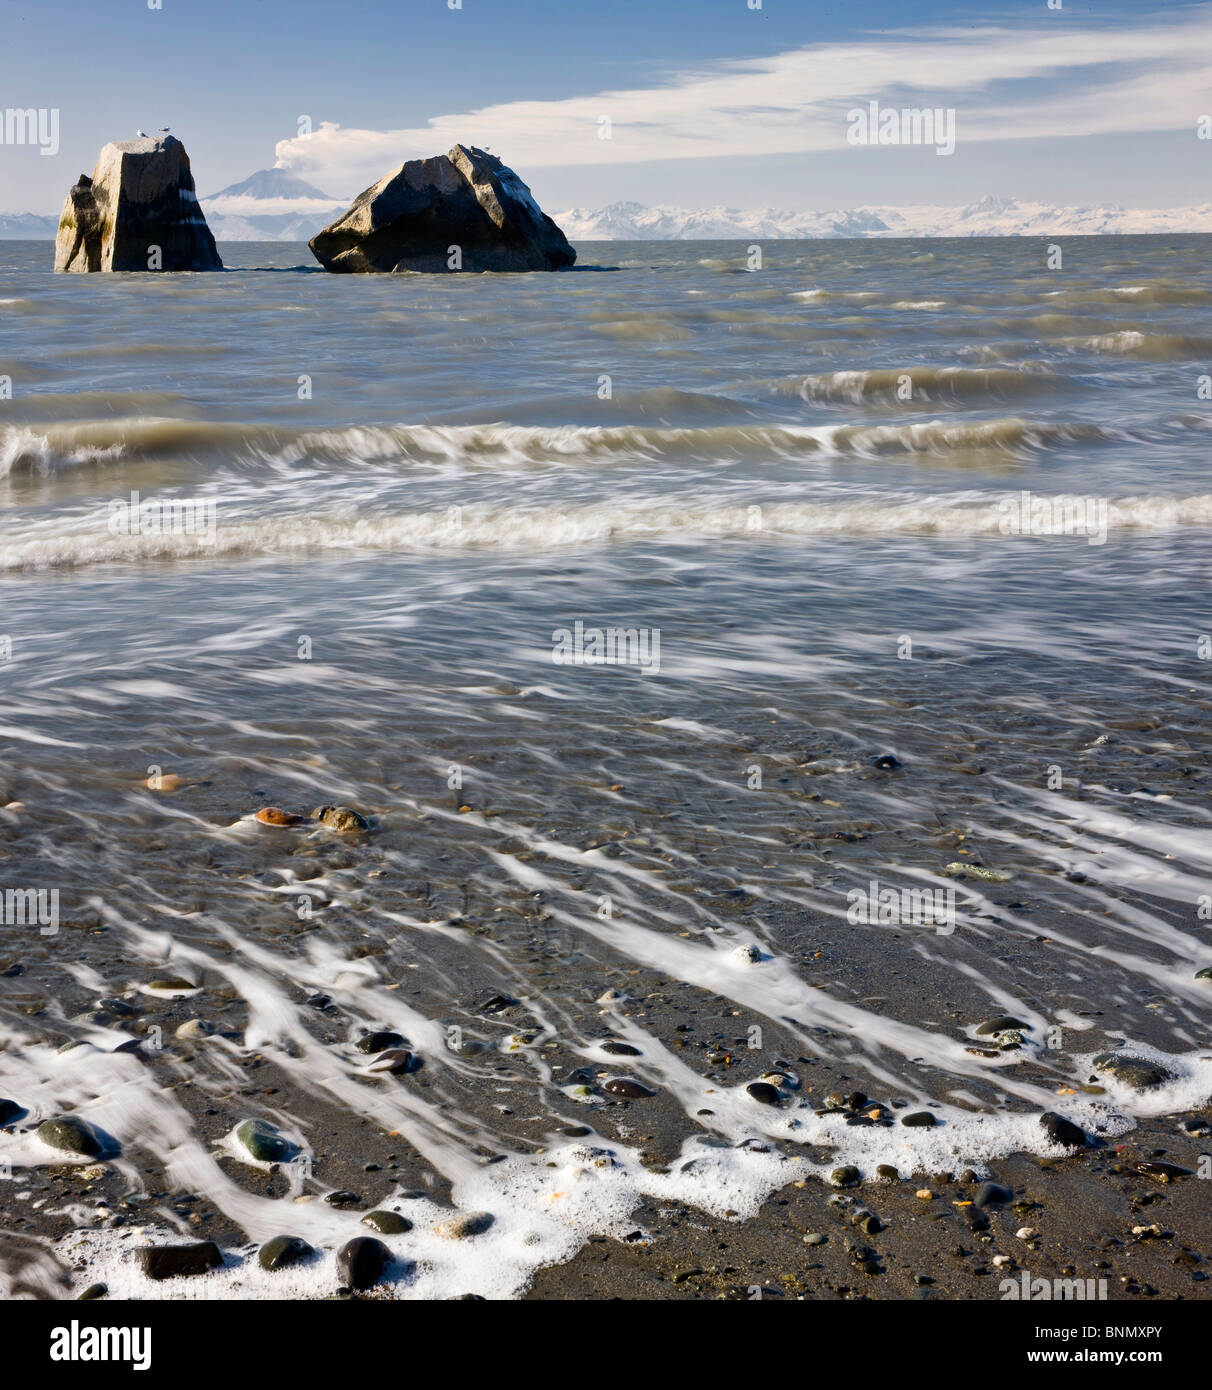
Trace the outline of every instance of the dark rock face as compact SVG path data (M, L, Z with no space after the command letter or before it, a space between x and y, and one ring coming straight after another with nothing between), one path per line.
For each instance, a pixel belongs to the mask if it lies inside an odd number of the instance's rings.
M309 242L311 250L326 269L339 272L448 271L518 271L557 270L573 266L576 253L555 223L541 211L523 181L496 157L476 147L457 145L446 155L407 162L358 197L348 211Z
M61 215L56 245L54 270L68 272L138 271L207 271L224 269L197 198L188 156L181 142L170 136L106 144L91 178L83 175L69 192Z
M141 1251L142 1271L147 1278L153 1280L202 1275L222 1266L223 1261L221 1252L214 1242L206 1241L190 1245L151 1247Z

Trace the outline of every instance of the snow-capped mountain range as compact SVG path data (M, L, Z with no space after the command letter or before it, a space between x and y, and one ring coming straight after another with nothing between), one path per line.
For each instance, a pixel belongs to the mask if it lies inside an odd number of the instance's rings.
M1060 207L988 196L975 203L959 207L928 205L893 207L866 207L829 211L744 211L721 206L699 211L621 201L598 210L575 208L551 214L570 240L768 239L972 236L1026 236L1212 232L1212 203L1172 209L1126 209L1110 205Z
M620 201L599 209L572 208L550 214L571 241L787 239L970 236L1045 236L1156 233L1212 233L1212 203L1165 209L1127 209L1112 205L1063 207L989 196L969 205L870 206L829 211L743 210L720 206L701 210ZM209 224L218 241L307 241L345 209L349 201L335 199L284 169L266 169L200 200ZM0 239L42 239L56 236L57 217L0 213Z

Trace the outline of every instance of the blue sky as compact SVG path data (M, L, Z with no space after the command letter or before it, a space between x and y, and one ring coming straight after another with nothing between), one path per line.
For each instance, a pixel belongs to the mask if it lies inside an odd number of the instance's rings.
M77 173L91 170L101 143L167 124L186 142L203 196L278 161L337 197L350 197L403 159L444 151L455 139L489 145L525 178L545 207L597 206L620 199L705 206L813 208L974 200L987 193L1050 202L1155 206L1208 201L1212 142L1195 140L1196 121L1212 109L1212 6L1202 3L1129 3L1119 0L967 4L770 0L655 0L463 0L460 10L441 0L166 0L155 11L143 0L3 0L0 108L58 108L61 149L51 158L30 147L0 143L0 211L57 211ZM929 105L955 109L957 145L947 158L928 148L863 148L846 144L846 112L871 99L886 107ZM600 117L611 117L611 140L599 139ZM303 115L317 133L297 138Z

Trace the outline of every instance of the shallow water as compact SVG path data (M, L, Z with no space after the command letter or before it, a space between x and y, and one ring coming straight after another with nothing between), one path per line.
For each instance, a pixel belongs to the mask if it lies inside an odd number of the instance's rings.
M289 1229L328 1253L298 1274L268 1277L248 1262L159 1293L330 1292L334 1247L365 1228L320 1198L337 1186L408 1213L415 1230L392 1239L399 1297L519 1293L535 1267L569 1258L589 1234L626 1234L639 1194L678 1197L749 1220L775 1187L844 1162L928 1172L1047 1146L1036 1117L1052 1108L1106 1137L1205 1102L1212 1087L1209 876L1207 593L1212 492L1205 473L1212 404L1198 397L1212 342L1209 237L1075 239L1055 272L1034 240L770 243L752 274L741 243L587 244L577 273L550 276L334 277L300 268L301 246L225 246L228 276L53 278L46 245L0 243L0 367L14 391L0 406L1 615L0 822L0 885L59 893L59 928L0 927L0 1091L28 1112L0 1140L14 1177L4 1221L29 1241L21 1280L37 1282L39 1248L118 1288L147 1295L125 1249L134 1228L91 1199L53 1204L28 1186L57 1157L31 1133L42 1118L75 1109L114 1137L121 1188L146 1195L154 1239L185 1223L177 1197L195 1193L249 1243ZM577 623L649 633L640 664L557 664L554 634ZM276 1177L238 1161L226 1136L250 1114L279 1123L304 1159ZM834 1088L932 1110L944 1123L927 1131L814 1113ZM245 818L267 803L298 812L345 803L373 818L368 835L260 827ZM1142 1094L1091 1070L1091 1055L1119 1045L1162 1060L1173 1080ZM372 1027L403 1034L424 1064L402 1077L371 1076L354 1040ZM852 921L854 894L873 889L954 891L939 922L906 895L892 921ZM451 1204L495 1216L485 1235L449 1242L429 1230ZM1026 1024L1022 1048L989 1056L974 1027L1000 1013ZM639 1078L657 1094L629 1101L602 1087L613 1075ZM779 1107L757 1104L745 1085L781 1072ZM181 998L145 988L167 975L200 987ZM200 1043L174 1037L191 1016L217 1027ZM173 523L141 507L187 501Z

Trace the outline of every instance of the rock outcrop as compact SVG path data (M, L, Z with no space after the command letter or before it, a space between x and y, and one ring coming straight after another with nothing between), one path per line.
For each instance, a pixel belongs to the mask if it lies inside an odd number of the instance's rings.
M197 198L189 160L183 144L170 135L162 139L146 138L104 145L91 179L84 174L69 192L59 221L54 270L69 272L125 271L207 271L224 269Z
M576 254L559 227L538 207L525 183L496 157L476 147L455 146L447 155L407 162L361 194L344 215L310 240L310 248L324 267L335 272L450 271L526 271L563 269L574 265Z

